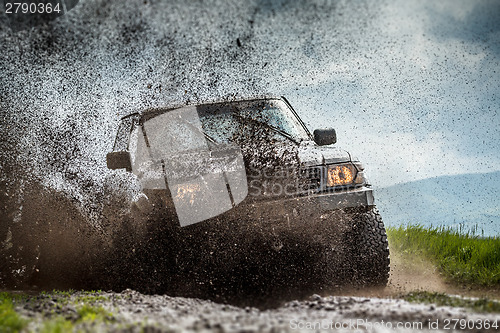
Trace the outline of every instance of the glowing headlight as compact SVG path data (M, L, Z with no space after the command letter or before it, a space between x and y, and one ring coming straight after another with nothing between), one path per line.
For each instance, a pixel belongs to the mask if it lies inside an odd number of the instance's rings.
M177 192L175 198L180 201L187 202L185 203L189 202L192 206L193 205L197 193L200 192L200 185L195 183L196 184L185 183L187 184L181 184L177 185Z
M356 171L354 166L350 164L346 164L344 165L333 165L328 167L327 176L327 186L331 187L335 186L348 185L353 183L355 178Z

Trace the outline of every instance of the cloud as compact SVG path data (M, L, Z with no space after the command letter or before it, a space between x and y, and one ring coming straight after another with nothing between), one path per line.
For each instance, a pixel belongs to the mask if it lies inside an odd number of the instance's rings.
M330 124L336 127L339 133L338 143L375 167L381 186L440 175L500 170L500 160L497 152L500 145L500 93L500 77L497 72L500 67L500 55L496 50L500 37L497 33L500 21L491 19L500 7L497 2L481 1L457 6L454 1L440 2L403 2L386 3L365 35L353 35L359 38L356 42L356 51L347 50L327 59L327 63L298 75L294 72L285 72L284 77L290 84L290 99L302 113L311 127L318 127ZM333 39L323 44L334 44Z

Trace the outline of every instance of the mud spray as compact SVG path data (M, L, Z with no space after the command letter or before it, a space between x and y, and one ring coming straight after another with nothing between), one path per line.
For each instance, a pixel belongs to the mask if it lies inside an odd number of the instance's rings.
M69 14L35 28L14 32L7 27L5 15L0 17L0 129L0 288L35 289L121 289L130 287L147 292L163 292L169 289L174 294L190 295L191 290L198 290L196 295L225 300L231 288L239 289L245 282L260 295L277 292L288 283L279 279L279 263L284 260L299 265L315 252L314 244L304 244L297 238L297 250L274 258L272 262L249 261L242 256L244 270L233 267L206 272L213 260L195 253L182 253L184 259L170 255L166 249L185 244L170 244L164 230L137 223L128 207L138 191L118 172L113 173L105 168L105 155L111 149L120 117L135 111L174 104L293 91L298 87L306 91L308 86L291 78L302 73L320 73L336 57L347 59L357 50L356 40L369 30L380 8L372 2L347 6L340 3L302 5L298 2L243 1L229 8L225 2L202 3L139 1L115 2L82 0ZM176 264L185 275L181 283L174 281L169 266ZM249 271L260 272L260 282L243 280ZM259 251L259 244L248 243L247 252L254 255ZM289 33L296 35L297 44L290 44ZM272 235L261 234L262 239L272 243ZM298 294L286 294L290 298L302 296Z

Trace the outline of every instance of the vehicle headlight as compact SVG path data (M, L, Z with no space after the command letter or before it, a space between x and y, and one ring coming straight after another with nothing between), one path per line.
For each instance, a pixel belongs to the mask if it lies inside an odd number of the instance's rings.
M184 183L186 184L181 184L177 185L177 189L175 199L176 199L181 202L187 203L188 201L192 206L196 198L196 196L200 191L200 185L197 183L191 184L193 183Z
M327 186L330 187L338 186L347 185L353 184L356 175L356 171L355 167L351 164L342 164L340 165L334 165L328 166L327 173Z

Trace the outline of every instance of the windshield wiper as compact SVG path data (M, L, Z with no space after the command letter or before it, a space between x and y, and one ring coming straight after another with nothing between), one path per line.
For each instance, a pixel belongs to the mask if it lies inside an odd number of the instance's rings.
M274 126L264 122L251 118L245 117L233 112L232 115L236 117L245 121L250 121L254 123L256 123L265 127L266 128L270 129L274 132L279 134L284 137L296 144L301 144L295 138L288 133Z

